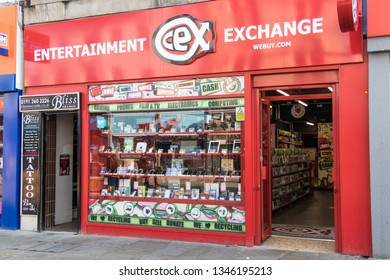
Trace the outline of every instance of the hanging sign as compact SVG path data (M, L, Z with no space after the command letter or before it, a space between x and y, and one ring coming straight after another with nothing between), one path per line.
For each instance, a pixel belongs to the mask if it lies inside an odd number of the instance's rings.
M305 114L306 109L305 108L303 105L299 104L294 104L291 108L291 113L294 118L302 118Z
M358 28L358 19L359 15L358 8L358 0L338 0L337 4L338 18L340 29L343 32L356 32Z

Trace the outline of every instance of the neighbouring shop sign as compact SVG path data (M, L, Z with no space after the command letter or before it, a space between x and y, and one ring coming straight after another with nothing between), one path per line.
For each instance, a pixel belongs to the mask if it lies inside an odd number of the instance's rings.
M8 56L8 52L9 53L7 48L8 46L8 35L4 33L1 33L0 31L0 55L7 56Z
M78 92L73 93L61 93L55 94L33 95L26 95L20 96L19 108L20 112L46 111L61 111L78 110L80 107L80 96Z
M228 107L232 108L243 107L244 105L244 98L226 98L224 99L211 99L189 100L171 101L153 102L131 103L102 104L95 104L89 106L89 112L93 113L104 112L120 112L139 111L172 110L194 109L217 108L224 108Z
M40 145L41 141L40 137L41 127L41 115L38 113L25 113L23 116L23 138L22 161L22 203L21 212L25 215L36 215L38 214L37 210L40 196L40 178L39 157Z

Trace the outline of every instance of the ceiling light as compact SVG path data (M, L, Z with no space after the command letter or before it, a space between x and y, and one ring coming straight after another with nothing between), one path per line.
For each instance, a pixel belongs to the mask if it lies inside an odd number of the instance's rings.
M289 94L281 90L276 90L277 92L285 96L291 96Z
M300 100L297 100L298 103L306 107L308 106L308 104Z
M314 123L310 122L307 122L306 120L306 124L312 126L314 126Z

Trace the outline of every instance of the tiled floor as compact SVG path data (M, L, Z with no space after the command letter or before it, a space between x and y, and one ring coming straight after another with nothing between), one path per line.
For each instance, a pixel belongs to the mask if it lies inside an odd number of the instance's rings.
M312 195L309 195L304 198L303 199L273 213L272 220L274 224L287 224L302 225L313 226L334 227L334 210L333 191L314 191Z
M333 192L329 191L315 191L314 193L297 202L274 213L272 218L273 224L285 224L330 227L334 227L334 213ZM305 251L327 253L334 253L335 249L335 244L333 240L325 240L278 236L274 235L264 242L264 246L275 249Z
M76 233L77 231L77 221L74 219L72 222L56 225L50 228L46 229L47 231L62 232L72 232Z

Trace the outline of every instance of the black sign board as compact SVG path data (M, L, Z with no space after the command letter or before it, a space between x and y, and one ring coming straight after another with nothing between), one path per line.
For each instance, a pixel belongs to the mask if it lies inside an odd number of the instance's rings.
M41 138L41 113L25 113L23 116L23 135L22 166L23 170L22 177L22 214L29 215L37 215L38 213L37 209L40 195L40 176L39 157Z
M46 111L61 111L78 110L80 107L80 103L79 92L73 93L63 93L53 94L31 95L26 95L20 96L19 109L20 112Z

